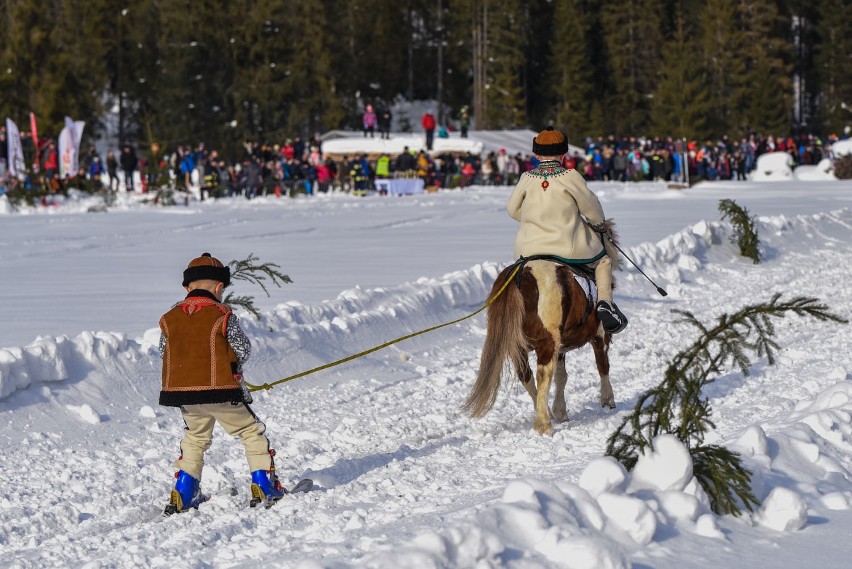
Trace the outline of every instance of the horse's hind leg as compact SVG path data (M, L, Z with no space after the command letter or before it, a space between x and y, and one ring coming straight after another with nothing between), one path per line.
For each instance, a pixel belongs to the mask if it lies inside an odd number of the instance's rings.
M564 353L560 353L557 360L554 375L554 386L555 392L554 401L551 410L553 419L557 422L564 422L568 420L568 415L565 397L565 389L567 382L567 373Z
M518 378L529 394L535 404L537 396L537 391L531 368L529 365L529 352L525 349L521 349L521 357L516 360L512 360L516 363L515 370Z
M552 426L550 412L548 404L549 394L557 358L555 353L545 362L539 361L536 372L537 392L537 396L535 402L536 417L534 423L534 428L539 434L552 436L554 432Z
M597 367L600 378L600 403L602 407L615 408L615 402L613 390L609 378L609 374L610 366L608 354L609 343L602 336L596 336L593 341L593 348Z

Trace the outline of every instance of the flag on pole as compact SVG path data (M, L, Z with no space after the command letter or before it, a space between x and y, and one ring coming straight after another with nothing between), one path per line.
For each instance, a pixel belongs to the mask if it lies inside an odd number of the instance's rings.
M30 117L31 135L34 146L34 164L37 165L39 161L39 142L38 135L36 118L34 112L30 112Z
M79 147L82 137L82 132L85 125L85 121L74 121L69 117L65 116L65 125L60 134L58 141L59 145L60 165L60 178L73 177L77 176L78 166Z
M8 156L7 155L8 168L10 175L22 179L26 172L26 164L24 158L20 132L16 124L11 119L7 118L6 121Z

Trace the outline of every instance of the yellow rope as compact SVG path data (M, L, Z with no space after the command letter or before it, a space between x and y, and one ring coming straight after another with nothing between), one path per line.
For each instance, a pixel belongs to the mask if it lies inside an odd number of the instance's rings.
M277 385L283 383L356 359L405 340L420 335L461 322L476 315L485 309L499 297L504 291L522 265L518 263L499 290L480 308L474 312L468 315L446 323L434 326L418 332L412 333L361 352L333 362L287 377L271 383L265 383L261 385L256 385L246 382L246 385L250 391L268 390Z

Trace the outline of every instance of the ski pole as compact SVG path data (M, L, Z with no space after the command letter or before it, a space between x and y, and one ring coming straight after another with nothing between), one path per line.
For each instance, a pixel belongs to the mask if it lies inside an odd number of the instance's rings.
M663 297L667 296L667 292L659 286L643 272L639 266L628 256L610 236L609 234L605 234L609 242L645 277L651 284L655 286L658 293Z

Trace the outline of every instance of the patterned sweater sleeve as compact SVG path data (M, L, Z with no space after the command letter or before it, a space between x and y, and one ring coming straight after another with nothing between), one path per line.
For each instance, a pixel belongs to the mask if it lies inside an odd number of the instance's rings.
M241 328L237 317L232 312L229 316L226 328L226 339L233 349L237 357L237 362L240 374L242 372L242 366L249 358L251 354L251 345L250 341Z

